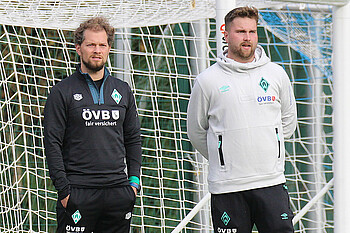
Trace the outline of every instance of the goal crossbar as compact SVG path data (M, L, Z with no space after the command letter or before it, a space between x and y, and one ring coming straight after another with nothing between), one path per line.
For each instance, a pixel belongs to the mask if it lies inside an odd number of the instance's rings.
M287 2L296 3L315 4L328 5L338 6L342 6L348 3L350 1L348 0L331 0L333 1L325 0L287 0L283 2ZM272 2L282 2L279 0L269 0Z

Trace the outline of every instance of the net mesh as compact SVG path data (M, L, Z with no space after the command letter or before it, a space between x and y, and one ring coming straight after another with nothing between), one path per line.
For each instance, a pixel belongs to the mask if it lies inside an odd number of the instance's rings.
M56 226L55 217L56 193L48 176L43 147L42 126L43 108L50 88L62 79L74 72L78 59L72 41L74 28L85 18L102 14L109 18L117 28L115 41L107 65L113 75L128 82L134 92L141 121L143 145L142 189L136 203L132 225L132 232L171 232L207 192L207 163L191 146L186 133L186 111L191 88L196 75L215 62L216 53L214 1L163 0L159 1L1 1L0 14L0 154L0 232L54 232ZM332 14L330 6L305 5L248 1L260 8L259 40L270 58L285 68L291 79L298 105L298 125L294 135L286 144L287 153L286 174L293 212L297 215L310 200L316 202L295 226L296 232L333 232L333 189L328 190L318 201L313 199L332 178L333 148L332 98L333 94L331 60ZM184 227L183 232L209 232L211 228L209 203ZM247 4L237 0L238 5Z

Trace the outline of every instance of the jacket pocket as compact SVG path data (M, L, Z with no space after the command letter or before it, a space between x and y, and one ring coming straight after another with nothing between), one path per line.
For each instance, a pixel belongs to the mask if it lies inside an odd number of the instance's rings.
M224 156L223 154L223 150L222 148L223 144L222 135L218 135L218 149L220 164L221 166L225 166Z
M277 139L278 147L278 158L282 157L281 156L281 143L278 131L278 128L275 128L276 135Z

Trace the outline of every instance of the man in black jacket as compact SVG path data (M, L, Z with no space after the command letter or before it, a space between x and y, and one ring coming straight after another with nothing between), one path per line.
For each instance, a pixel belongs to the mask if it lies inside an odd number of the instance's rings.
M103 17L96 17L82 23L75 31L75 40L76 50L80 57L80 62L75 73L53 87L47 100L44 112L44 137L45 151L51 179L58 192L57 211L58 232L115 232L122 233L129 232L132 211L140 184L141 151L140 126L133 93L127 83L111 76L105 65L114 39L114 30Z

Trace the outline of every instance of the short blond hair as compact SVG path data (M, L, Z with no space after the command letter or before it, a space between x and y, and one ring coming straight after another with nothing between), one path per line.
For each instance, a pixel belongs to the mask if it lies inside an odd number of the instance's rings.
M238 17L245 18L245 17L253 19L255 19L257 24L258 24L259 17L259 13L257 8L253 7L246 6L244 7L239 7L234 9L227 13L227 14L225 17L225 26L226 30L227 30L234 19Z

